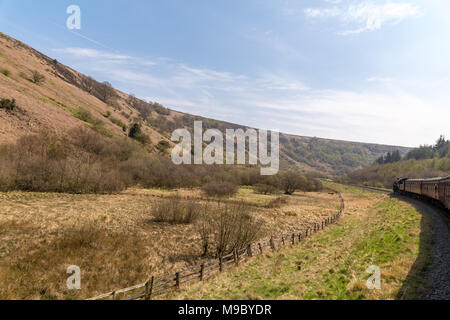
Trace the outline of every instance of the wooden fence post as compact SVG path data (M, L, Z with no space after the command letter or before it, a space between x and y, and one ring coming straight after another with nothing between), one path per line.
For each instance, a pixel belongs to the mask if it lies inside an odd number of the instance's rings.
M116 293L114 290L112 293L112 300L116 300Z
M292 245L295 245L295 235L293 232L292 237Z
M180 289L180 273L178 272L177 271L175 279L176 283L176 288L179 289Z
M298 241L301 242L301 240L302 232L299 232L298 237Z
M240 265L239 264L239 260L238 253L237 249L234 249L233 254L234 261L236 266Z
M219 271L222 272L223 270L223 261L222 257L219 257Z
M154 276L152 276L151 280L147 281L145 288L145 300L150 300L151 298L152 293L153 289L154 280Z
M282 243L284 247L285 245L285 238L283 234L282 239Z
M204 271L205 265L203 264L201 264L200 273L200 281L203 281L204 277Z
M261 243L258 243L259 251L260 249L260 254L263 254L263 249Z
M253 255L252 250L252 246L250 243L247 248L247 255L250 257L254 256Z

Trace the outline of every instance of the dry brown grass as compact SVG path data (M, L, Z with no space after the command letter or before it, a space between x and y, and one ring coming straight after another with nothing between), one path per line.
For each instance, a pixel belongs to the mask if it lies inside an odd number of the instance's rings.
M55 299L86 298L146 281L152 275L158 276L180 270L197 263L201 260L202 249L200 237L193 224L175 225L151 221L149 213L152 206L162 198L189 198L201 203L212 202L212 198L204 198L200 189L168 191L162 190L130 189L117 195L80 195L18 192L0 193L0 295L1 299ZM237 195L226 201L239 202L246 198L251 205L251 215L264 222L266 227L264 237L297 230L320 220L324 217L335 212L339 202L337 196L326 193L304 193L292 195L288 204L277 209L266 209L266 205L277 196L258 195L250 188L241 188ZM82 291L76 292L67 290L65 284L67 278L66 269L70 265L79 265L82 272ZM297 211L297 216L286 216L283 211Z
M120 111L113 108L93 96L61 79L55 66L51 59L46 59L31 48L3 34L0 34L0 69L6 69L10 72L8 76L1 74L0 79L0 97L6 97L15 98L23 113L9 113L0 109L0 142L14 142L20 137L31 133L35 133L43 128L62 135L72 128L80 126L82 122L74 116L72 111L82 107L88 109L93 115L96 120L104 120L103 114L110 110L113 117L128 125L132 122L122 115ZM138 112L125 104L126 95L118 91L116 92L122 98L119 102L131 119L139 116ZM152 142L156 143L165 137L149 126L144 125L144 132L150 135ZM106 129L115 136L120 136L124 135L122 128L108 121L104 121ZM37 74L44 76L46 81L33 83ZM81 74L71 70L75 78L80 78Z

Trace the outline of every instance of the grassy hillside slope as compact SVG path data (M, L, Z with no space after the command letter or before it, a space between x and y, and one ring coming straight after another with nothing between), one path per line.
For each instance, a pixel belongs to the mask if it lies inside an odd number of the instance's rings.
M169 140L171 132L178 128L192 129L194 120L203 120L205 128L215 128L222 130L229 128L239 128L243 126L186 114L167 109L157 103L147 103L117 90L110 92L101 92L101 84L50 58L22 43L0 32L0 99L15 99L17 106L12 112L0 107L0 142L11 142L26 134L36 132L41 129L47 129L63 135L71 129L83 124L107 136L125 136L134 123L140 123L144 134L149 135L149 140L145 142L150 152L158 152L165 149L160 146L173 145ZM325 175L340 175L368 165L381 155L399 149L403 155L408 148L304 137L282 134L280 138L281 144L281 164L285 167L296 167L303 171L313 171ZM39 81L41 75L45 78Z

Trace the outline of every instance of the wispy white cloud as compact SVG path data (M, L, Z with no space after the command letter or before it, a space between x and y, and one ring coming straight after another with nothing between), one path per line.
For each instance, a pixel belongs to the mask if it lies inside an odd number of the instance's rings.
M101 59L124 60L129 60L131 57L125 55L121 55L102 51L97 50L89 48L79 48L73 47L75 48L54 49L53 51L57 53L66 54L74 56L80 58Z
M371 77L366 80L369 82L380 82L385 83L394 81L392 80L394 79L387 77L382 77L374 76L376 77Z
M343 35L357 34L367 31L372 31L379 30L383 25L390 24L397 24L408 18L420 15L421 11L419 7L407 2L386 2L383 4L365 1L364 2L335 6L328 8L308 8L304 10L305 15L309 18L315 19L320 18L332 18L339 19L342 24L347 25L353 25L353 28L342 31L337 33Z
M85 71L93 72L101 79L106 79L119 87L148 100L157 101L177 110L265 129L278 128L285 132L301 135L412 146L422 143L429 143L442 133L450 136L450 132L442 132L442 128L448 128L447 121L450 117L450 110L444 102L450 100L448 89L448 79L415 83L398 80L384 76L376 76L360 79L369 83L365 91L334 89L315 89L287 74L278 74L271 72L263 72L257 75L243 75L204 68L195 67L167 59L152 59L155 63L145 66L139 62L143 59L126 55L121 55L78 48L77 50L57 50L60 54L78 58L72 65ZM420 132L417 131L417 123L421 124ZM434 93L427 96L422 91ZM434 110L425 114L423 110Z

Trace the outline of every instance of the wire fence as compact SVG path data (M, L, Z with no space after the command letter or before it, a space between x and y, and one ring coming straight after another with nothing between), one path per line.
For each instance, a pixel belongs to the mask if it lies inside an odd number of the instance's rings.
M236 267L253 257L264 254L268 250L273 252L283 247L296 244L315 233L334 223L339 219L345 208L344 198L338 193L341 202L339 212L325 219L319 223L315 223L312 227L307 228L297 233L285 234L278 238L273 238L250 244L246 248L238 249L227 255L199 265L161 277L151 277L147 282L123 289L113 291L88 299L89 300L101 300L105 299L122 300L138 300L143 299L148 300L180 289L185 284L197 281L203 281L218 273L223 272L233 267Z

